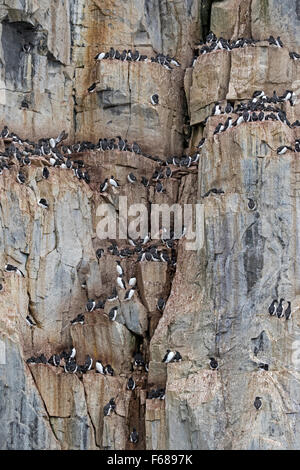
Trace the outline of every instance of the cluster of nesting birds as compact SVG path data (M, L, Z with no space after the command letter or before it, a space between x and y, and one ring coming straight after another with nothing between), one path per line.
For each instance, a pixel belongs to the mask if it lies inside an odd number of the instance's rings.
M291 302L287 300L287 305L284 309L283 303L285 299L284 298L280 298L279 303L277 299L273 300L268 309L269 314L272 316L278 316L276 317L281 318L285 317L286 321L290 319L292 314L291 307Z
M133 51L129 50L124 50L120 53L117 49L116 51L112 46L108 52L100 52L94 57L95 61L99 61L107 59L113 60L114 59L122 61L137 62L148 62L157 63L163 66L168 70L172 70L172 66L180 67L180 63L173 57L159 53L154 57L148 58L147 55L143 55L137 50Z
M300 152L300 139L296 139L295 141L294 150L291 146L285 145L278 147L277 152L278 155L282 155L289 151L292 152L296 152L296 153Z
M194 66L197 59L198 55L202 55L214 52L221 50L230 51L235 49L248 47L253 46L261 41L250 38L245 38L241 37L236 40L228 40L221 37L218 38L211 30L206 37L205 41L201 41L197 44L198 48L195 50L195 54L192 66ZM268 41L269 45L278 48L283 48L284 46L279 35L276 39L272 35L265 41ZM294 60L299 60L300 56L297 52L290 52L290 58Z
M213 116L224 114L230 114L234 113L238 115L237 119L234 121L230 115L224 123L219 122L214 131L214 135L222 133L231 128L239 126L243 123L256 122L262 122L270 120L280 122L286 125L290 128L295 128L300 126L300 121L298 120L291 124L287 117L286 112L277 107L272 106L270 103L281 103L288 102L292 105L294 104L295 96L294 91L287 90L283 95L279 97L275 90L272 97L270 98L265 95L264 91L258 90L253 93L252 99L246 103L240 103L235 110L229 102L226 106L223 113L220 103L218 101L214 106L212 112Z

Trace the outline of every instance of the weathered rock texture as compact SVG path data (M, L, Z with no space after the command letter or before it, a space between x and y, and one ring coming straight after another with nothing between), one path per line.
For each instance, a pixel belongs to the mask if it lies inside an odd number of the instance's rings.
M191 151L203 135L207 138L199 162L199 171L178 175L165 182L166 195L127 181L128 172L151 178L157 163L130 152L87 152L81 156L91 176L90 186L74 178L71 171L51 168L49 180L42 179L42 162L37 157L26 170L27 185L16 184L16 169L0 175L0 264L4 289L0 294L0 358L6 363L0 363L0 449L299 449L300 417L299 372L291 357L300 334L299 199L300 153L276 154L276 148L300 138L300 132L277 122L249 123L214 137L213 130L224 117L209 117L215 101L236 103L250 98L256 89L282 94L287 88L300 95L300 64L289 58L289 51L300 51L300 6L298 0L159 1L155 0L78 0L28 1L0 1L1 67L0 105L1 121L24 138L55 136L64 128L69 134L69 142L121 135L130 142L137 141L145 152L165 158ZM88 297L100 300L111 294L116 281L115 259L106 251L111 242L98 239L96 231L98 220L97 207L106 202L112 213L118 214L120 197L127 195L129 204L204 203L204 245L198 252L186 250L186 239L178 241L176 274L163 263L136 263L136 259L122 260L126 278L136 275L138 288L133 300L126 303L119 288L120 300L86 315L86 324L70 326L70 320L84 311ZM103 376L92 370L81 377L44 364L26 365L26 359L31 355L60 353L74 344L80 364L88 354L115 369L115 377ZM157 64L106 62L94 64L95 53L111 48L136 49L150 56L159 52L176 56L183 66L170 72ZM228 39L251 35L260 41L255 47L217 52L200 57L192 69L193 46L210 30ZM271 299L282 297L292 302L293 316L288 322L267 315ZM120 181L121 189L106 196L99 195L99 183L112 174ZM140 348L149 364L149 373L132 367L133 354ZM182 363L161 364L167 348L179 350L183 357ZM166 400L146 399L146 390L166 386ZM299 99L295 106L283 105L291 122L300 119ZM265 38L280 35L285 45L283 49L270 48ZM17 265L26 274L24 278L3 271L6 263ZM103 407L114 396L117 412L104 418ZM127 437L134 426L141 436L137 447L130 443ZM110 322L106 314L112 306L120 306L116 322ZM159 296L168 300L163 315L156 310L156 303ZM209 369L209 357L217 357L221 367L216 372ZM202 197L212 187L223 189L224 195ZM137 386L133 393L125 388L129 377L134 376ZM29 312L38 326L31 330L24 321ZM44 196L51 205L46 212L36 204ZM257 412L252 404L256 396L262 397L263 408ZM161 104L153 108L149 96L158 92ZM247 198L255 199L258 210L248 211ZM87 87L97 81L96 92L88 96ZM97 261L95 250L102 247L106 253ZM259 362L269 363L269 371L258 370ZM33 44L29 53L22 50L24 42ZM119 248L128 246L127 240L118 241Z

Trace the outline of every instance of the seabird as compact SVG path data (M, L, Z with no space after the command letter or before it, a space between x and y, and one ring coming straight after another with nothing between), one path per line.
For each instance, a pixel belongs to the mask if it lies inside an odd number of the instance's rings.
M100 193L102 193L106 191L108 186L108 179L106 178L103 183L100 184Z
M127 389L130 390L134 390L136 386L134 379L131 377L130 377L127 384Z
M213 116L222 114L221 104L220 106L219 102L217 102L214 106L212 112L212 114Z
M101 60L106 58L106 54L105 52L101 52L97 54L94 58L95 61L101 61Z
M112 367L110 367L112 366L108 364L107 366L106 364L105 371L105 372L107 375L114 376L114 371Z
M284 313L286 320L289 320L291 317L291 302L289 301L287 301L288 305Z
M282 318L284 315L283 310L283 306L282 304L284 300L284 298L281 298L276 310L276 313L278 318Z
M4 127L1 132L1 138L5 139L6 138L9 136L9 131L8 126L4 126Z
M105 300L103 301L100 300L96 303L95 310L100 309L104 309L105 305Z
M120 276L117 277L117 282L118 286L122 289L125 289L126 287L125 283L122 277Z
M26 180L25 175L20 172L19 172L16 179L17 179L17 180L20 184L24 184Z
M98 248L96 251L96 256L98 260L103 256L101 255L105 252L104 251L102 248Z
M154 106L159 104L159 98L158 94L155 94L151 96L150 100L152 105L154 105Z
M224 128L224 127L222 123L219 123L216 127L214 132L213 134L215 135L222 132Z
M8 272L15 272L20 276L25 277L22 271L20 270L16 267L10 264L6 264L5 267L5 271Z
M133 430L130 434L129 440L131 441L129 442L136 443L134 444L138 443L139 437L138 433L134 427Z
M48 363L56 367L58 367L60 364L61 359L59 354L54 354L49 358Z
M276 299L274 300L273 300L268 309L269 314L272 316L274 316L276 314L276 310L278 302L278 300Z
M104 406L103 410L104 412L104 416L109 416L111 412L115 410L116 406L114 399L115 398L111 398L108 404Z
M124 297L124 301L128 301L131 300L132 296L133 297L136 287L135 286L133 287L127 291Z
M148 179L143 176L142 175L141 183L142 183L144 187L148 187L149 186L149 182Z
M116 288L114 288L112 293L107 299L108 302L112 302L118 299L118 296Z
M85 361L85 363L82 368L83 368L86 373L88 371L91 370L93 364L93 360L88 354Z
M87 89L88 93L93 93L96 89L96 85L98 85L94 82L88 89L88 91Z
M39 206L43 208L48 209L49 207L49 205L45 198L41 198L38 203Z
M71 358L65 363L64 368L65 372L68 373L73 373L73 374L77 372L78 367L76 363L76 361Z
M255 210L256 208L256 204L254 200L250 198L246 198L248 199L248 208L251 210Z
M92 312L95 309L96 303L93 299L89 299L86 305L86 309L88 312Z
M105 375L105 371L103 365L101 361L96 361L95 366L96 372L101 374L104 375Z
M127 177L127 178L130 183L134 183L138 180L137 179L133 173L130 173Z
M35 327L36 325L36 323L31 319L29 315L26 316L26 321L29 326L31 327Z
M111 176L111 179L110 177L109 182L113 187L118 188L120 186L118 182L117 182L113 176Z
M257 409L255 410L259 410L261 408L262 404L261 397L256 397L254 403L254 407Z
M124 274L124 271L120 263L121 262L117 260L116 263L117 263L116 270L117 268L117 273L121 276L125 275Z
M169 363L173 361L175 357L176 353L176 351L172 351L168 349L167 350L167 351L162 361L164 363Z
M162 312L164 310L165 306L165 301L162 297L158 299L157 304L157 309Z
M132 287L136 285L136 277L131 277L128 282L128 285Z
M134 356L134 365L138 367L139 366L144 366L145 364L142 354L139 352L137 352Z
M118 311L118 307L116 306L112 308L110 309L112 310L110 310L108 315L110 320L113 321L115 321Z
M44 167L43 170L42 176L44 179L48 179L49 175L49 171L47 167Z
M286 153L288 150L293 151L293 149L289 146L284 146L286 145L282 146L281 146L277 148L277 153L278 155L282 155Z
M72 347L72 349L69 355L70 360L71 359L74 359L76 355L76 351L75 347Z
M218 362L213 358L210 358L210 368L213 370L217 370L219 366Z
M83 314L78 314L74 319L70 321L71 325L80 324L84 325L85 318Z

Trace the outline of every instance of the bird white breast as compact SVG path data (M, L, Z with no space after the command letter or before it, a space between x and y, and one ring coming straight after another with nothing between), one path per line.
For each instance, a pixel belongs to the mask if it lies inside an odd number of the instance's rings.
M117 282L120 288L124 289L124 283L122 279L123 278L118 277L117 280Z

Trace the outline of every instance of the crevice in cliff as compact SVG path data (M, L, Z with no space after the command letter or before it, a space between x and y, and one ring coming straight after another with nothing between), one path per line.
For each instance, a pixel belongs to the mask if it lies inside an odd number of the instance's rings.
M30 373L35 386L35 388L40 397L41 401L42 401L45 412L48 418L48 420L49 426L54 437L58 444L61 445L61 444L55 432L53 425L51 421L51 417L48 411L46 404L42 395L40 391L36 381L34 375L31 370L30 367L26 366Z
M93 430L94 443L97 448L100 449L102 447L97 444L97 433L95 424L93 421L89 408L87 394L85 386L84 380L81 380L82 385L84 393L86 406L87 413Z

